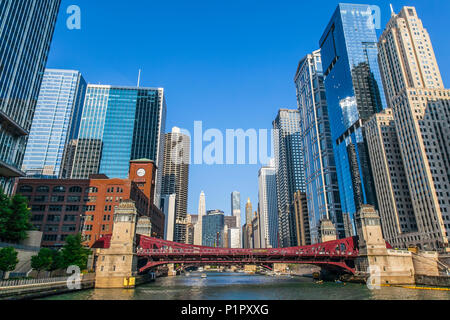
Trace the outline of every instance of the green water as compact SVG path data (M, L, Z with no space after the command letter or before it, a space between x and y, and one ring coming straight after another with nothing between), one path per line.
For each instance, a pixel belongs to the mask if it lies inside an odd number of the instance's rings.
M196 273L189 276L182 276L167 278L158 278L156 282L141 286L133 290L90 290L50 297L46 300L387 300L450 300L450 291L438 291L418 290L388 287L377 290L369 290L365 285L357 284L342 284L332 283L316 284L312 279L297 277L269 277L257 275L250 275L235 273L208 273L207 279L202 279L200 274Z

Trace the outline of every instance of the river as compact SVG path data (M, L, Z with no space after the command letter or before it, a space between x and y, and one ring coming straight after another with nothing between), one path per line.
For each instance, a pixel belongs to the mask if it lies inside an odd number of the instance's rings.
M235 273L208 273L208 278L202 278L200 273L192 273L191 275L157 279L156 282L140 286L132 290L89 290L45 298L48 300L450 300L450 291L420 290L390 287L384 287L378 290L369 290L364 284L347 284L329 283L317 284L311 278L295 277L291 278L287 276L273 277Z

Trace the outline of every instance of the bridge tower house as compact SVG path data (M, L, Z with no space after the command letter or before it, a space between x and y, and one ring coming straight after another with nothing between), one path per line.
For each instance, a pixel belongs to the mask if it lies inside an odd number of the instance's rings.
M115 210L113 231L111 239L110 248L106 249L100 249L97 262L96 273L96 288L129 288L135 286L135 276L137 268L137 257L135 256L136 238L137 210L134 201L130 200L126 200L119 205Z
M363 205L357 213L355 217L357 230L359 238L359 257L356 261L356 267L357 273L361 275L370 276L369 280L372 285L389 284L415 284L414 267L411 252L399 250L393 250L387 249L387 245L382 232L380 216L373 206Z

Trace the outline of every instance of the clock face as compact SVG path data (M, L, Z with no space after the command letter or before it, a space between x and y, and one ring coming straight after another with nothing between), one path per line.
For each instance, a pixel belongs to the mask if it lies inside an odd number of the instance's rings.
M140 169L137 171L137 175L140 177L141 177L145 176L146 172L144 169Z

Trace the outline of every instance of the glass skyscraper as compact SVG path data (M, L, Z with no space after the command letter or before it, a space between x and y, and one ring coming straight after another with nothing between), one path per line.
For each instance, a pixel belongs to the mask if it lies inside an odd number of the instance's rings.
M127 179L130 160L147 159L155 161L158 168L156 178L155 204L159 207L161 190L164 149L164 137L166 113L166 107L163 88L120 87L100 85L88 85L85 100L77 148L75 152L72 174L72 178L83 179L88 178L90 174L104 174L111 178Z
M24 175L21 168L25 152L28 135L31 128L33 117L53 35L61 0L30 0L26 1L2 0L0 4L0 134L0 185L10 194L13 178Z
M377 35L373 23L370 23L372 18L372 11L369 5L347 4L339 4L320 41L323 68L324 72L326 93L331 129L343 214L349 214L353 222L354 215L364 203L377 206L372 173L365 136L364 124L373 114L385 109L386 105L378 63Z
M300 115L298 110L280 109L277 117L273 123L274 135L275 162L277 187L279 231L279 246L284 247L296 246L297 242L296 235L295 213L293 207L294 194L298 191L305 192L304 167L303 161L302 140L300 129Z
M223 247L225 220L224 212L217 210L207 211L207 215L203 217L202 224L202 245L208 247Z
M324 86L320 49L303 58L300 62L295 78L300 116L300 128L303 141L303 152L305 169L306 198L308 206L311 244L321 243L320 226L323 219L332 220L342 239L346 236L343 221L338 182L331 135L329 115Z
M80 72L69 70L62 70L46 69L41 87L33 121L23 163L22 169L27 176L57 178L62 178L62 163L66 148L70 141L77 138L79 130L86 88L86 83Z

